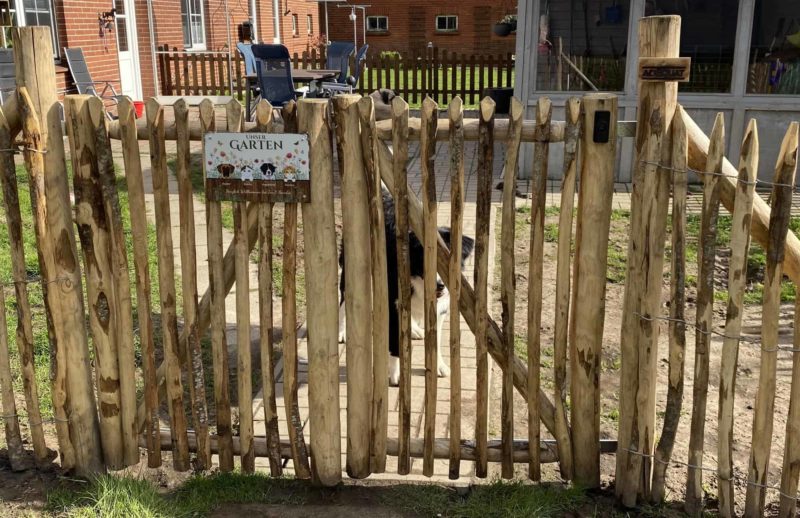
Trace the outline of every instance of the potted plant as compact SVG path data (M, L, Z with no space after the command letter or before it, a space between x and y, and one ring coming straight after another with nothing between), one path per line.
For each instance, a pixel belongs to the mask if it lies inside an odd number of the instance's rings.
M498 36L504 37L509 35L516 30L517 22L517 16L514 14L507 15L493 26L493 32Z

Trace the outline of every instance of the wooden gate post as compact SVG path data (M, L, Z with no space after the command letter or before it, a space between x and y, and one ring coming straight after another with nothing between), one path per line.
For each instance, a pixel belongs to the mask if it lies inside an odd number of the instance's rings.
M44 191L31 192L37 216L37 240L41 254L42 275L46 284L46 303L52 327L51 346L57 363L54 367L53 400L63 468L74 469L77 475L86 476L103 471L97 412L92 387L80 268L77 253L67 178L60 105L57 97L51 33L48 27L18 27L12 31L17 87L27 87L28 93L24 95L20 92L20 108L28 146L34 150L26 155L31 177Z
M571 361L572 367L571 408L572 436L575 482L586 487L599 487L600 481L600 388L599 384L605 305L607 254L616 161L617 96L612 94L590 94L583 97L583 155L575 240L576 246L573 277L575 297L571 325Z
M311 189L311 203L302 204L305 244L306 285L314 287L314 295L307 300L309 402L311 458L311 469L314 482L326 486L333 486L341 482L341 433L339 397L338 330L338 256L334 222L332 152L326 99L301 99L298 104L299 131L308 134Z
M669 173L657 166L662 160L662 141L669 130L677 102L677 82L673 81L640 81L639 88L638 114L631 209L632 213L621 339L622 362L620 396L620 414L616 474L616 492L626 506L635 506L638 492L649 497L655 436L655 382L659 324L653 318L660 312L664 240L670 180ZM655 16L641 19L639 23L639 60L650 58L678 58L681 20L679 16Z
M343 246L345 261L345 292L350 295L345 297L346 323L347 402L347 473L354 478L364 478L370 474L370 445L372 385L372 315L371 270L370 248L366 244L370 242L369 196L364 169L359 129L358 95L341 95L333 98L338 146L342 153L340 160L343 166L341 173L342 190Z

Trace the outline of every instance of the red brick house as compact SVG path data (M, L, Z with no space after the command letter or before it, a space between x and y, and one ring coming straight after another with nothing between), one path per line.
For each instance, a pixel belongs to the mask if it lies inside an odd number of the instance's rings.
M71 81L63 57L63 48L79 47L83 49L91 74L95 80L113 81L119 90L135 99L142 99L155 94L154 68L155 48L160 45L195 51L223 51L228 49L229 30L234 50L242 23L252 22L256 40L264 42L282 42L293 52L302 52L314 44L320 32L318 3L303 0L0 0L0 11L10 12L11 25L48 25L54 29L53 35L59 81L62 88L69 89Z
M370 52L393 51L406 52L419 50L431 43L438 48L465 54L500 54L513 53L515 49L515 36L497 37L493 32L493 26L506 15L516 12L516 2L502 1L470 0L427 2L419 0L371 0L367 3L354 0L343 1L340 3L329 3L327 11L329 15L328 23L330 40L354 41L355 36L360 47L365 41L370 45ZM321 10L321 27L325 27L324 10ZM355 25L350 17L352 11L356 16Z

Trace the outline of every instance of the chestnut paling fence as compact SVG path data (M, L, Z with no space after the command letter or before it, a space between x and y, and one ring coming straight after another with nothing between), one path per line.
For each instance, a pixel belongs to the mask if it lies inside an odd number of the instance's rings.
M788 228L798 149L798 125L791 124L780 149L770 206L755 194L759 147L755 120L746 132L737 169L725 159L723 119L719 116L709 139L677 103L674 83L641 83L638 122L616 121L617 99L613 94L593 94L567 100L564 121L553 120L550 100L538 99L533 120L524 120L522 104L513 99L509 119L495 119L493 101L481 100L478 119L464 119L462 99L454 98L441 119L434 99L424 99L419 118L412 118L403 98L393 100L391 120L375 122L372 100L355 95L305 100L282 108L278 122L266 101L258 105L254 123L244 123L241 104L233 100L220 111L207 99L195 110L181 101L169 109L150 99L144 120L135 120L131 101L121 101L118 121L107 121L101 100L90 96L69 96L63 101L70 156L66 158L52 68L31 66L26 54L51 55L49 30L33 26L13 31L19 89L2 107L0 136L3 212L9 231L13 294L17 309L16 343L24 386L24 412L14 398L5 311L0 312L0 389L9 459L14 469L25 469L29 455L21 441L21 424L29 427L34 460L48 461L33 360L30 284L39 282L44 290L52 359L53 417L61 466L83 476L133 465L144 447L151 467L159 466L167 449L176 470L211 467L214 454L221 471L233 470L237 455L243 472L254 471L256 457L268 457L271 474L280 475L288 459L296 476L333 486L346 474L359 479L387 470L387 457L397 458L397 474L409 474L413 457L422 459L422 474L433 475L435 459L449 459L449 477L459 478L462 461L473 461L476 476L487 477L489 462L499 462L503 477L513 477L515 463L527 464L530 479L541 480L541 464L557 461L561 477L589 487L600 486L600 454L616 453L616 492L624 505L664 499L666 469L676 466L687 471L686 507L693 513L703 508L703 477L716 476L721 513L760 516L768 498L779 497L782 516L794 514L797 494L800 414L800 336L789 346L777 341L782 276L800 280L800 244ZM232 202L234 238L223 248L222 215L225 203L206 200L209 289L198 294L194 199L191 186L190 144L213 130L307 133L310 144L311 203L283 205L281 323L297 321L297 244L301 209L306 284L315 290L306 302L310 431L303 428L298 397L298 336L293 325L282 326L283 384L276 384L273 361L273 204ZM601 441L599 400L609 234L617 142L635 136L636 155L621 344L620 416L617 441ZM565 146L557 257L552 391L541 385L542 309L546 162L550 145ZM420 237L425 249L425 353L423 438L411 438L411 361L409 231ZM397 230L401 374L397 410L389 408L387 273L381 185L394 197ZM347 265L346 432L340 426L337 266L333 178L337 156L341 179L344 251ZM704 180L696 315L686 315L686 178L691 171ZM733 437L733 419L738 347L760 347L759 387L754 399L753 437ZM745 270L751 237L767 250L761 340L741 338ZM490 312L488 264L493 153L504 152L500 245L502 315L496 320ZM461 274L459 245L464 222L464 145L469 141L478 143L475 272L472 282ZM775 407L776 357L792 354L792 386L779 487L768 479ZM435 275L437 271L451 291L450 399L437 403ZM475 336L477 352L475 434L464 438L460 378L462 370L459 314ZM732 213L727 311L723 329L713 319L715 257L720 205ZM23 154L34 216L40 278L27 277L14 154ZM515 180L521 141L534 143L530 236L515 237ZM434 155L436 143L448 144L453 251L438 237ZM642 57L673 57L678 49L679 17L642 19ZM249 260L257 250L261 368L253 367L250 348ZM158 263L148 264L145 190L140 142L149 143ZM166 143L176 142L175 175L178 183L180 274L175 270ZM668 334L669 381L663 420L656 421L658 337L663 326ZM489 359L502 371L500 440L489 440ZM735 506L733 439L750 442L744 509ZM709 350L715 336L723 337L718 409L708 409ZM120 140L131 232L124 232L111 141ZM516 239L529 239L528 293L517 293L514 253ZM225 298L236 285L236 360L233 367L226 344ZM418 142L423 186L421 198L408 188L409 142ZM265 435L254 435L253 372L261 370ZM690 422L688 459L671 455L683 410ZM704 464L706 422L717 418L717 465ZM527 362L514 352L514 320L527 321ZM686 354L695 356L692 397L683 391ZM447 405L448 437L436 437L437 407ZM527 440L516 440L514 415L528 416ZM669 268L669 313L662 310L663 273ZM670 199L672 204L669 266L664 261ZM201 337L210 334L211 366L206 370ZM527 297L527 314L515 315L516 297ZM388 434L389 413L397 411L397 437ZM694 351L686 347L686 332L696 332ZM153 307L152 285L158 285L159 308ZM278 408L277 387L283 387L283 408ZM143 396L137 399L136 378L142 379ZM137 322L134 329L132 299L135 293ZM88 364L90 336L95 362ZM279 431L279 420L287 422L285 437ZM525 403L515 406L515 390Z

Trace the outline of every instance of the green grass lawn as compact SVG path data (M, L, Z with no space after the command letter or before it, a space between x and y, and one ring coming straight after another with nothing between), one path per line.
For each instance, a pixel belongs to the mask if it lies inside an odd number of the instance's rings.
M342 487L335 489L314 488L305 482L279 478L274 479L262 474L248 475L230 473L193 477L175 489L164 492L145 480L124 477L104 476L83 488L63 487L49 493L46 510L53 515L80 518L103 516L148 518L187 517L203 517L224 506L231 512L231 504L259 504L290 507L294 513L302 512L303 506L313 506L317 513L322 505L334 512L341 505L355 513L360 509L369 517L390 513L408 516L485 518L496 517L548 517L563 516L585 505L588 499L580 488L551 485L527 485L520 482L496 481L486 485L473 486L463 495L451 488L434 485L399 484L379 487ZM281 507L270 507L270 513L280 513ZM248 507L248 512L258 512L258 508Z
M365 69L360 79L359 87L367 94L372 91L379 88L390 88L406 100L412 109L419 108L424 97L423 80L421 72L417 71L416 82L411 70L407 70L401 67L396 74L393 69ZM451 97L457 94L461 95L462 80L466 84L467 94L464 99L466 109L476 109L482 96L477 94L481 84L479 77L479 70L459 67L455 69L455 82L453 76L453 68L445 67L437 69L437 91L442 92L456 92L452 95L442 93L436 99L442 106L448 103ZM483 78L483 88L514 85L514 74L513 69L509 79L507 69L485 67ZM411 90L416 90L418 94L412 94ZM469 94L473 90L476 94Z
M44 301L41 285L38 281L40 274L30 198L29 177L23 166L16 169L23 229L23 237L27 275L30 282L27 286L33 321L34 345L34 359L41 410L44 418L49 418L53 415L50 379L50 348L47 330ZM18 350L15 331L17 326L16 301L13 288L9 284L12 280L10 253L0 253L0 278L6 297L7 332L9 339L14 388L17 394L23 394L22 381L18 366ZM161 341L160 326L160 307L159 288L157 280L157 251L154 225L148 225L148 261L150 265L151 279L152 308L154 313L155 339L158 348ZM125 235L130 236L130 219L128 205L127 185L123 177L118 176L117 183ZM128 239L128 261L131 273L131 281L134 327L138 329L138 323L132 243ZM0 241L0 250L9 250L10 245L4 210L0 210ZM134 333L137 364L141 364L139 334ZM176 278L176 292L181 293L180 278ZM85 266L78 242L81 268ZM68 161L68 173L71 188L71 165ZM183 305L179 295L178 306ZM90 355L92 354L90 334Z

